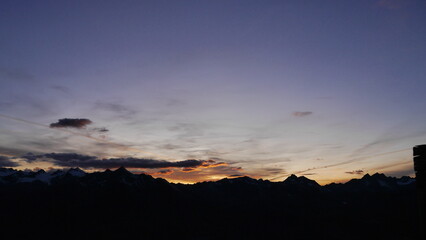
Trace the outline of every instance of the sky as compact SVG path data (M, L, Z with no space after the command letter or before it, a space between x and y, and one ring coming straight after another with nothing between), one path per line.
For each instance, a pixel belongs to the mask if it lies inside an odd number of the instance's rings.
M51 169L79 167L88 171L96 171L123 166L136 173L146 173L175 182L189 183L241 176L281 181L291 174L303 175L322 184L345 181L370 173L381 172L391 176L414 175L412 160L412 146L426 143L426 79L426 13L426 2L411 0L303 1L246 0L118 1L38 1L2 0L0 6L0 166L21 169Z

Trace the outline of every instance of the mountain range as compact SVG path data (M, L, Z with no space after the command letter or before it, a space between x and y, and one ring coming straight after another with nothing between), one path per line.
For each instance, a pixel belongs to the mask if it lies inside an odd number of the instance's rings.
M292 175L280 182L275 182L247 177L227 178L213 182L202 182L194 184L176 184L144 174L134 174L122 167L112 171L87 173L77 168L53 171L20 171L9 168L0 168L0 226L13 232L14 236L22 238L31 237L35 232L48 236L61 236L72 239L84 237L114 239L137 236L141 239L168 239L172 238L197 239L416 239L418 229L415 179L410 177L394 178L377 173L372 175L367 174L359 179L353 179L345 183L334 183L322 186L316 182L305 177Z
M91 184L95 185L99 184L103 184L107 181L115 181L130 185L139 185L148 182L151 184L157 182L163 184L166 182L176 189L183 188L188 188L190 185L183 187L183 184L178 184L170 183L161 178L155 178L146 174L133 174L124 167L120 167L114 171L108 169L103 172L88 173L79 168L72 168L65 170L59 170L46 172L42 169L35 171L26 171L16 170L12 168L0 168L0 185L8 185L28 183L37 183L49 185L61 184L61 182L72 180L84 185ZM366 174L360 179L353 179L345 183L333 183L323 186L314 181L303 176L299 177L293 174L281 182L273 182L261 179L257 180L246 176L234 178L225 178L216 182L203 182L192 185L195 188L206 185L212 186L210 187L225 185L234 185L258 187L262 186L268 188L274 185L284 187L289 187L291 186L304 189L321 189L327 191L339 190L354 191L396 191L407 188L413 187L416 179L406 176L399 178L385 176L384 174L376 173L372 175Z

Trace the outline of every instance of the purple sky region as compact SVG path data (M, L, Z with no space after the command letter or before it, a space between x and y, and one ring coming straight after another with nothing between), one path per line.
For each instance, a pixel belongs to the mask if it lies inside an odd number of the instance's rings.
M426 27L426 1L408 0L322 1L189 1L4 1L0 2L0 148L1 164L22 168L59 168L73 164L58 164L57 159L48 158L50 153L90 156L93 161L128 159L153 160L169 163L197 160L197 168L172 167L166 168L132 168L136 171L157 174L171 181L192 182L242 175L280 181L294 172L324 183L346 180L360 174L382 172L394 176L413 175L411 147L426 142ZM61 119L84 119L89 122L62 127ZM33 161L24 158L28 152L41 157ZM61 127L50 127L57 122ZM85 169L100 170L92 166Z

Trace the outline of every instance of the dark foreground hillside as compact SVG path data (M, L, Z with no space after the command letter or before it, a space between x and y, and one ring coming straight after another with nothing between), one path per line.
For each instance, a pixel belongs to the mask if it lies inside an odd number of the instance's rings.
M78 169L72 169L66 172L59 171L52 173L40 172L23 172L2 168L0 172L0 224L3 236L9 235L19 239L38 236L68 239L122 239L130 237L134 239L328 239L416 239L417 225L417 208L415 186L413 178L404 177L399 179L384 176L383 174L365 175L362 179L352 180L345 184L335 184L320 186L315 182L304 177L292 176L282 182L272 182L252 179L247 177L200 183L193 185L172 184L162 179L155 179L147 175L134 175L123 168L113 171L87 174Z

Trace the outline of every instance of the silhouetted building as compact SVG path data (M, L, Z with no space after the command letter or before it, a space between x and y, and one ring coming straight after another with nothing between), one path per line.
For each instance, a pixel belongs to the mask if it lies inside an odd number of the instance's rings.
M418 145L413 148L413 152L414 168L416 175L416 182L418 199L418 203L420 218L420 222L419 226L420 232L420 239L424 239L425 235L426 223L426 218L425 220L426 215L425 208L426 204L425 200L426 174L426 145Z

